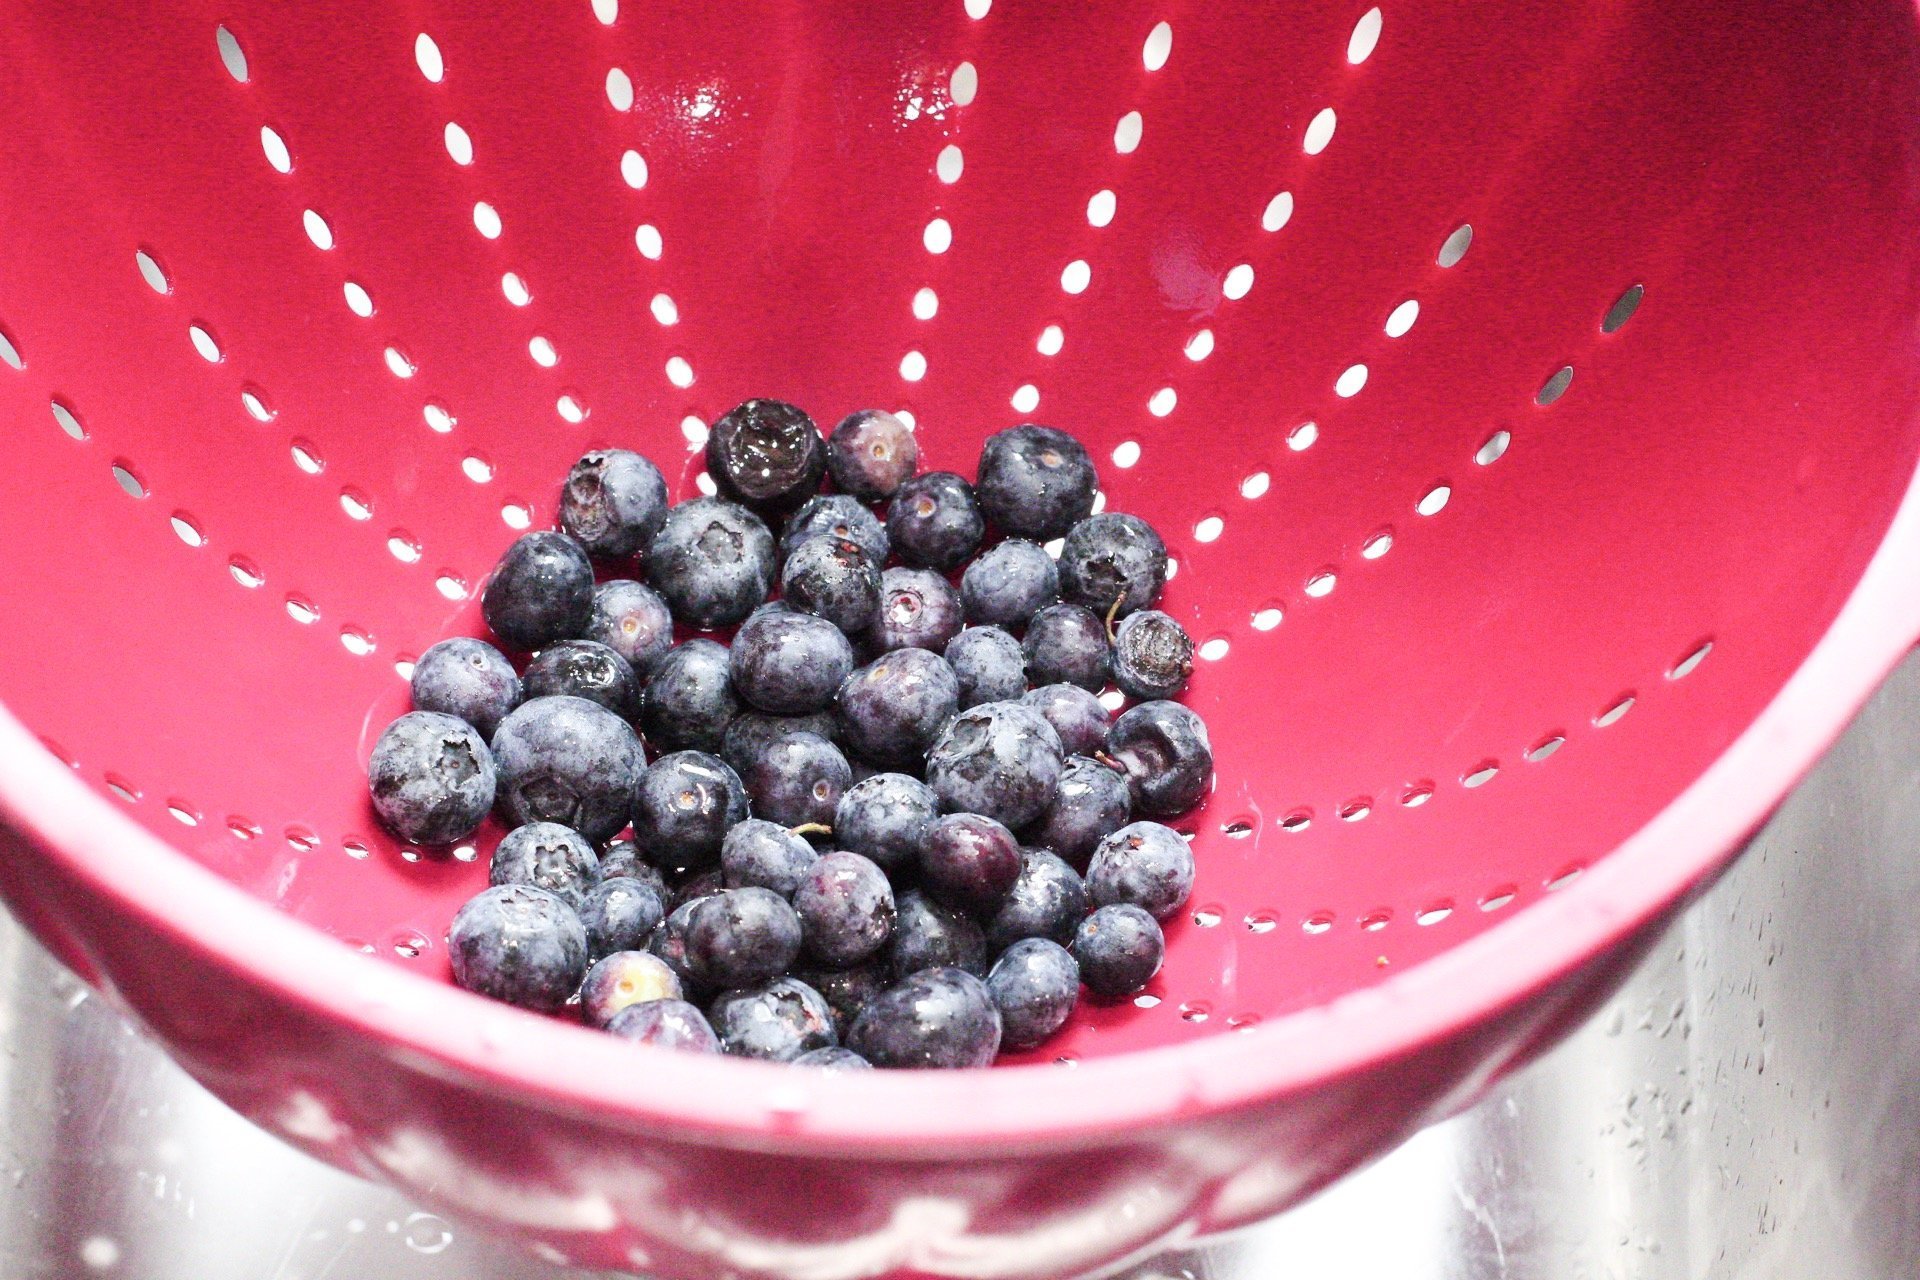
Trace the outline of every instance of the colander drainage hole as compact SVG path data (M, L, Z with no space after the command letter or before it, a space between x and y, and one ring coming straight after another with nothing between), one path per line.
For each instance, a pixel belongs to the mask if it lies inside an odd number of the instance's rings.
M1276 929L1278 922L1274 913L1266 911L1256 911L1247 915L1244 920L1246 928L1252 933L1259 935L1269 933Z
M58 399L54 399L49 402L52 415L65 434L75 441L84 441L87 437L87 433L82 423L73 409Z
M1489 892L1478 904L1483 912L1494 912L1511 903L1516 895L1516 888L1511 885L1504 885Z
M250 819L241 815L231 815L227 821L227 829L236 838L247 842L258 837L263 833L261 827Z
M125 461L114 463L111 469L115 480L126 494L137 499L147 496L146 486Z
M176 798L168 800L167 809L169 814L182 824L191 827L197 827L201 819L199 814L188 802Z
M187 512L176 512L171 518L171 524L177 536L190 548L199 548L205 544L205 536L193 518Z
M119 776L110 774L105 777L105 785L115 796L127 803L137 803L141 797L137 788L132 784Z
M1462 777L1462 784L1469 788L1477 788L1482 786L1493 779L1499 771L1499 767L1496 761L1486 761L1476 767Z
M1334 922L1334 914L1327 911L1318 911L1305 918L1302 923L1302 928L1305 933L1312 935L1324 934L1330 930Z
M1133 998L1133 1003L1137 1008L1146 1009L1153 1009L1162 1003L1161 997L1147 993L1143 993Z
M1713 647L1713 642L1709 640L1702 643L1683 658L1668 672L1668 678L1675 680L1681 679L1692 673L1710 653Z
M1378 932L1382 930L1391 922L1392 912L1389 908L1380 908L1369 912L1359 918L1358 924L1361 929L1368 932Z
M1632 317L1639 307L1644 292L1643 285L1635 284L1626 289L1622 294L1606 312L1601 324L1602 331L1609 334L1616 332Z
M1543 739L1525 753L1525 758L1530 762L1540 762L1549 758L1565 744L1564 735L1554 734Z
M1435 789L1433 783L1423 781L1409 786L1402 794L1400 802L1406 808L1416 808L1426 803L1432 798Z
M294 825L288 827L284 833L288 845L296 852L307 853L318 847L320 840L317 834L302 826Z
M229 569L232 576L239 585L249 589L258 588L264 581L264 577L258 567L244 557L236 556L229 561Z
M1450 917L1453 912L1452 902L1442 900L1429 906L1416 913L1415 922L1421 926L1431 926L1439 923Z
M1438 251L1436 262L1442 269L1450 269L1462 260L1470 247L1473 239L1473 230L1470 224L1462 224L1447 236Z
M1204 928L1210 928L1218 926L1222 919L1222 909L1217 906L1205 906L1195 910L1192 915L1193 924L1197 927Z
M1594 718L1595 727L1606 728L1617 722L1635 705L1636 699L1631 693L1620 698Z
M1575 864L1562 870L1544 882L1544 888L1548 891L1556 891L1564 887L1580 876L1584 870L1583 865Z
M1290 832L1299 832L1307 830L1311 826L1312 814L1311 809L1297 809L1280 819L1279 825L1284 830Z
M146 249L138 249L136 253L136 265L144 281L157 293L164 295L171 291L171 285L164 271L154 257Z
M1543 407L1550 405L1562 397L1570 385L1574 375L1572 365L1563 367L1550 376L1536 394L1535 399L1537 404Z
M1211 1014L1211 1007L1205 1002L1196 1001L1183 1004L1180 1008L1180 1016L1182 1020L1191 1023L1202 1023L1208 1020Z

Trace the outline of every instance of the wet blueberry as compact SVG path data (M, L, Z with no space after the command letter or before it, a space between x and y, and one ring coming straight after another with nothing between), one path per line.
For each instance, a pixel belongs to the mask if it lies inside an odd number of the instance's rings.
M720 867L716 866L697 872L689 872L684 869L677 871L675 877L678 883L669 897L668 904L670 911L718 893L726 887L724 873Z
M1194 859L1186 840L1170 828L1155 822L1143 821L1127 825L1102 840L1094 853L1086 878L1088 895L1096 906L1126 903L1143 908L1161 922L1176 914L1191 894L1195 873Z
M640 686L628 661L609 646L587 640L558 641L539 652L527 665L523 683L527 698L569 695L594 701L625 718L631 718L638 710Z
M414 709L453 716L475 727L483 737L490 737L500 720L518 704L522 696L522 684L510 661L497 649L481 640L457 638L434 643L416 661L410 685Z
M667 897L649 883L631 877L616 877L603 880L589 892L579 913L588 935L590 956L596 959L619 951L634 951L644 947L648 938L665 917Z
M1080 984L1079 966L1070 952L1053 940L1035 937L1015 942L1005 951L990 972L985 983L1002 1019L1002 1047L1010 1052L1031 1049L1053 1036L1066 1022L1078 1000Z
M1038 610L1059 601L1058 568L1040 545L1023 539L1009 538L986 550L966 568L961 577L960 590L966 620L977 625L996 625L1017 630L1024 627Z
M603 844L599 853L599 877L603 881L624 877L640 880L656 890L665 901L667 889L659 871L645 862L636 843L628 838L616 838Z
M728 727L720 754L743 777L767 749L778 740L796 733L809 733L834 742L839 732L838 718L830 710L785 717L751 709L737 715Z
M916 648L891 651L853 672L839 690L836 705L841 727L840 739L853 752L876 766L917 770L923 765L926 749L957 709L958 685L951 667L936 653Z
M983 977L987 970L987 952L984 934L979 924L962 912L942 905L920 891L909 890L896 895L896 921L887 951L893 975L899 977L937 966L954 966Z
M647 458L625 449L589 451L571 468L562 491L559 514L563 527L593 555L604 557L628 557L647 545L664 521L669 503L667 486L660 470Z
M553 893L527 885L503 885L486 889L463 905L454 916L447 940L454 980L465 989L534 1011L553 1012L561 1008L577 989L587 967L586 933L573 909Z
M642 692L640 723L649 743L657 750L669 751L689 749L720 751L728 728L741 708L731 684L729 650L711 639L695 638L668 651L655 665Z
M777 823L757 818L751 818L734 826L724 837L721 852L721 866L727 888L759 887L771 890L790 900L819 854L807 840Z
M852 1050L839 1046L810 1050L793 1060L793 1065L836 1073L850 1071L872 1070L872 1064Z
M780 514L791 510L816 493L825 474L828 454L825 440L809 416L792 404L775 400L754 399L738 405L712 424L706 445L707 468L720 494L767 514Z
M687 955L687 936L693 910L705 898L698 898L691 901L672 905L667 916L647 939L646 950L666 963L688 991L695 991L700 985L689 965Z
M1103 749L1112 723L1111 715L1100 703L1096 693L1074 684L1056 683L1038 687L1025 694L1020 700L1041 713L1055 729L1066 753L1090 755Z
M805 949L817 962L836 968L859 964L880 951L891 935L895 917L895 900L886 872L867 858L853 852L835 851L820 856L807 871L793 897L793 906L802 923Z
M719 757L701 751L681 751L662 756L640 774L631 791L635 840L655 866L703 868L716 863L726 831L749 815L748 795L738 775Z
M1127 514L1104 513L1083 519L1067 533L1058 564L1063 599L1086 607L1104 619L1118 600L1119 616L1150 607L1158 598L1167 576L1167 553L1161 538L1145 521Z
M869 651L877 653L906 648L920 648L939 652L961 630L963 619L959 595L945 577L931 570L897 567L883 571L879 607L866 637Z
M898 417L881 410L862 410L846 416L834 429L828 441L828 464L835 486L843 492L871 502L891 497L900 486L917 472L919 452L914 435Z
M849 635L862 634L869 628L879 608L881 576L878 566L856 542L844 537L820 536L808 539L795 548L783 567L781 578L783 598L794 609L819 616Z
M990 1066L1001 1045L1000 1015L983 981L972 974L954 968L931 968L915 972L868 1004L855 1021L849 1034L848 1046L880 1068L969 1068Z
M1047 849L1026 848L1021 851L1021 866L1018 878L986 926L989 951L1000 952L1024 938L1045 938L1064 945L1070 943L1075 929L1088 910L1088 896L1080 875L1067 863Z
M959 706L966 708L987 702L1021 699L1026 691L1025 657L1021 644L1010 633L996 626L974 626L961 631L945 648L944 655L954 670L959 689Z
M836 1047L838 1038L831 1009L824 997L806 984L791 977L780 977L759 986L727 991L713 1002L711 1019L725 1053L771 1061L790 1062L807 1053Z
M788 901L770 890L753 887L723 891L694 903L685 930L686 967L705 986L722 989L751 986L771 980L787 972L799 954L802 943L802 924Z
M787 827L831 826L839 800L851 783L851 769L838 747L812 733L787 733L767 745L740 774L751 800L753 813Z
M591 562L580 544L564 533L541 531L524 534L507 549L483 589L482 614L489 627L511 648L530 651L583 634L591 616L594 580Z
M580 989L580 1004L583 1015L592 1026L605 1028L621 1010L633 1005L660 1000L680 1000L683 996L682 984L671 968L658 958L644 951L618 950L605 954L590 967Z
M875 565L884 565L890 555L890 546L882 523L864 503L847 493L821 495L811 498L790 517L782 532L780 546L782 555L790 557L802 543L814 537L829 536L851 540L861 548Z
M1099 842L1128 823L1131 817L1131 791L1125 774L1093 758L1072 754L1064 760L1054 798L1045 812L1026 832L1027 840L1053 851L1073 867L1085 871Z
M1135 811L1157 817L1178 815L1195 806L1207 793L1213 781L1213 759L1207 729L1197 714L1179 702L1143 702L1120 715L1108 737L1107 754L1122 764L1127 773Z
M491 742L499 774L498 808L510 826L545 821L570 826L591 841L606 840L627 824L630 793L644 766L644 754L637 736L625 720L597 703L570 695L529 699L502 720Z
M801 969L792 976L817 990L828 1002L837 1036L844 1040L853 1020L869 1001L892 985L893 977L887 958L883 955L868 963L845 969Z
M939 799L925 783L902 773L879 773L854 784L842 794L833 823L835 844L864 856L891 874L915 866L928 827L939 815Z
M802 714L827 708L854 666L854 653L847 636L827 620L804 613L770 612L753 615L738 629L731 646L730 671L735 690L749 704L761 710L780 715Z
M666 601L676 621L696 629L707 630L737 625L766 599L774 578L774 543L768 527L747 508L720 498L700 497L675 506L645 552L649 582Z
M990 918L999 908L1020 875L1022 863L1021 849L1011 832L1003 825L978 813L952 813L934 821L927 830L918 863L921 882L929 894L946 905Z
M1107 684L1109 672L1109 644L1104 621L1080 605L1061 603L1041 609L1030 622L1023 641L1029 681L1037 687L1065 682L1095 693Z
M978 470L978 500L988 519L1006 533L1043 542L1059 537L1091 513L1099 480L1094 464L1080 442L1062 431L1031 424L1023 424L991 435L983 447Z
M619 1011L607 1025L606 1030L620 1038L658 1047L698 1053L720 1053L720 1042L699 1008L683 1000L661 999L631 1005Z
M886 528L893 551L905 564L947 572L959 567L979 550L986 528L972 489L966 481L952 472L928 472L902 483L889 505Z
M1053 801L1063 758L1059 739L1049 723L1034 709L1018 702L986 703L958 713L927 751L927 780L947 811L981 814L1012 828L1020 828L1038 817Z
M1158 922L1145 910L1129 904L1102 906L1087 916L1077 929L1071 953L1079 965L1081 979L1091 993L1103 999L1116 999L1138 993L1159 971L1164 955L1164 937Z
M369 791L376 814L389 831L404 840L425 844L443 844L467 837L479 826L496 799L496 760L478 731L464 721L435 712L417 711L400 716L381 734L372 751L369 768Z
M516 828L501 840L490 861L489 880L491 885L528 884L556 894L578 913L585 906L589 892L598 884L598 858L591 844L570 828L549 822L535 822Z
M1194 644L1184 629L1170 616L1157 610L1141 610L1121 619L1114 635L1111 666L1114 683L1132 699L1150 700L1171 698L1184 687L1193 669Z
M595 589L592 614L586 629L585 638L608 646L628 661L637 679L644 680L672 645L673 619L665 600L650 587L633 580L617 579L602 583Z

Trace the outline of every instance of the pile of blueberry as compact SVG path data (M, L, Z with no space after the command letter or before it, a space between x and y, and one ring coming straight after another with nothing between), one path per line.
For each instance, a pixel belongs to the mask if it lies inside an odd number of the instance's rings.
M855 412L824 438L806 414L785 402L755 399L728 412L710 430L706 462L718 494L671 505L661 471L633 451L596 450L571 468L560 500L561 531L530 532L509 547L484 590L483 616L505 649L533 654L520 671L496 646L463 637L432 646L412 673L413 710L385 730L371 755L370 790L378 816L399 838L428 845L464 839L494 810L510 828L491 860L490 886L455 915L448 939L454 978L466 988L537 1011L577 1010L591 1024L640 1042L836 1068L987 1066L1001 1050L1030 1050L1062 1028L1084 988L1101 1000L1135 994L1161 967L1164 921L1188 899L1195 869L1186 839L1158 821L1192 808L1212 786L1213 762L1205 725L1175 698L1192 670L1193 644L1174 618L1153 609L1168 570L1161 537L1134 515L1093 512L1099 476L1082 444L1054 428L1021 424L987 440L974 484L950 472L919 473L915 436L888 412ZM1095 695L1111 683L1135 703L1115 720ZM637 574L596 581L595 561Z

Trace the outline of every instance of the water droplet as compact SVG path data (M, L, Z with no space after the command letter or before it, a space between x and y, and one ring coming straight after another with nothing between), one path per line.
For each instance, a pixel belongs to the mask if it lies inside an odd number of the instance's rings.
M431 1255L443 1252L453 1241L453 1232L446 1221L432 1214L415 1212L406 1219L403 1239L408 1247L418 1253Z

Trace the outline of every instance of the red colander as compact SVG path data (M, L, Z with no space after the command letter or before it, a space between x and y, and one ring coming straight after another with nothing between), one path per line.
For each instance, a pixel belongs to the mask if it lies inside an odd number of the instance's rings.
M312 1153L523 1237L549 1257L691 1277L1035 1277L1076 1272L1273 1213L1463 1102L1576 1024L1804 770L1919 630L1920 35L1909 3L1315 3L569 0L554 4L180 2L153 7L8 4L0 82L0 531L0 892L61 958L123 1002L222 1099ZM445 982L444 927L482 881L495 829L449 855L400 847L370 819L363 765L374 734L405 707L408 660L439 637L479 631L475 589L516 532L552 522L560 474L585 449L619 443L649 452L686 497L702 487L702 424L744 397L791 398L828 423L861 406L910 413L928 465L969 472L986 433L1031 418L1080 434L1102 465L1105 504L1152 519L1177 557L1165 604L1202 643L1189 699L1213 727L1218 790L1190 820L1200 879L1161 976L1137 1001L1087 1012L1046 1049L996 1072L830 1077L647 1050L471 997Z

